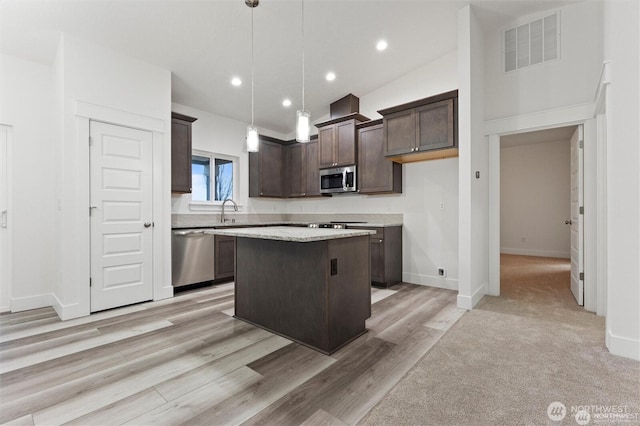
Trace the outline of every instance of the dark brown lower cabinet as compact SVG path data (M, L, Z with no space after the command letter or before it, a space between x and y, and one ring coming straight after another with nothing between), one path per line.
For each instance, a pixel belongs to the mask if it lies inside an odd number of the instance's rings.
M402 281L402 227L398 226L373 228L364 226L350 226L350 228L358 228L375 230L377 234L372 234L370 238L371 266L371 281L373 286L389 287Z
M384 254L384 240L381 238L376 238L372 237L370 240L371 260L371 279L372 283L381 283L385 281Z
M215 279L218 280L228 279L230 280L234 278L235 256L235 237L227 236L215 235L215 254L214 258L215 266Z

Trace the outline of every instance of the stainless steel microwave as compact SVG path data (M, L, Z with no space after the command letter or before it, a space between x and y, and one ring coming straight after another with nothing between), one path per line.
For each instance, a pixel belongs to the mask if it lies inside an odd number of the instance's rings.
M320 192L324 194L356 192L356 165L320 170Z

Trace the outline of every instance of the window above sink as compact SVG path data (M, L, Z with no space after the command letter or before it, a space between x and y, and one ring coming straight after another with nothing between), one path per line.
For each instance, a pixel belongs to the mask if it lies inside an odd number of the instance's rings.
M192 175L192 184L191 201L189 205L191 210L220 210L224 200L238 198L239 194L238 181L239 159L238 157L205 151L197 150L192 150L192 157L191 165Z

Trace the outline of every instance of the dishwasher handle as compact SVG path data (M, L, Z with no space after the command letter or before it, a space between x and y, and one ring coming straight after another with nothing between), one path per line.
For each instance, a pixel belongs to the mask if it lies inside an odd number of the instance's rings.
M174 230L173 233L174 235L179 236L202 235L214 235L214 229L193 229L189 230Z
M186 231L173 231L174 235L182 236L195 235L201 234L205 234L205 231L203 230L188 230Z

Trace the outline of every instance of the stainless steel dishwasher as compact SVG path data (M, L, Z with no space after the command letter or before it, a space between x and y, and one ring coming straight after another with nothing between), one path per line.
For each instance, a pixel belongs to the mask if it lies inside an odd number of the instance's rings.
M172 238L172 285L176 287L208 281L215 280L215 259L214 255L215 245L214 236L209 229L180 229L173 231Z

